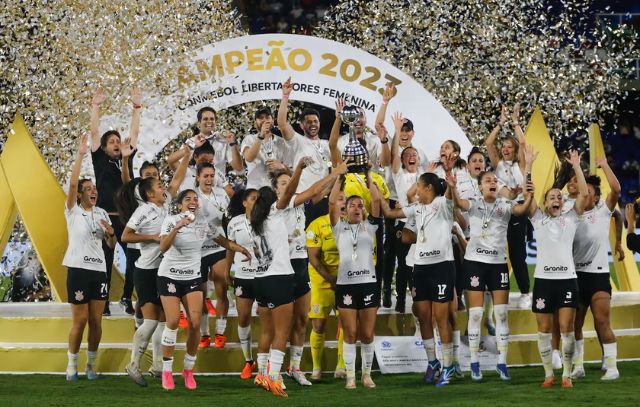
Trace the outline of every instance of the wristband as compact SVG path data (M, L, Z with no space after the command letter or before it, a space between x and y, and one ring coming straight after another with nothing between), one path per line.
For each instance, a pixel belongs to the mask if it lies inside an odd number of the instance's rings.
M234 141L228 144L231 146L235 146L238 145L238 142L236 141Z
M387 144L389 140L388 137L384 137L386 138L383 140L381 140L381 144Z
M383 99L382 104L382 105L386 105L390 102L388 101L384 101Z
M263 140L265 139L265 136L260 135L259 134L257 138L262 141Z
M282 97L284 99L288 99L289 97L289 95L288 94L284 94L283 92Z
M139 109L143 106L141 105L137 105L133 104L133 108L135 109Z

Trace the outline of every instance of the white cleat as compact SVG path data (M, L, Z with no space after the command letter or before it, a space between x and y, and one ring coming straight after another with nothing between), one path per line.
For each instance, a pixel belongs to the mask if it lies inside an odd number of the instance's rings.
M578 379L583 378L586 376L586 373L583 366L581 365L575 365L572 373L571 374L571 378L574 380Z
M530 309L532 304L532 299L531 294L527 293L523 294L522 293L519 300L518 307L521 309Z
M616 369L608 369L605 374L601 377L601 380L607 381L614 380L618 379L620 375L619 376L619 371Z
M310 376L310 379L313 380L321 380L322 378L322 371L320 370L313 370Z
M306 377L304 373L299 369L294 370L288 369L287 373L290 377L300 385L303 386L311 386L312 384Z
M559 350L553 350L552 355L552 365L553 369L562 369L563 367L562 359Z

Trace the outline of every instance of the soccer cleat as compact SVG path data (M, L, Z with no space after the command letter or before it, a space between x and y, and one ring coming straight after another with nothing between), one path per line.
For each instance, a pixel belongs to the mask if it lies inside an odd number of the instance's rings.
M95 371L92 366L87 366L86 371L86 376L88 380L94 380L98 379L98 375Z
M601 380L605 381L609 381L618 379L620 375L619 376L619 371L616 369L608 369L605 374L601 377Z
M148 384L140 372L139 369L135 368L132 367L131 363L130 363L125 367L125 371L132 380L138 385L142 387L147 387Z
M377 386L376 385L373 381L370 375L362 375L361 380L362 383L365 388L374 388Z
M255 378L254 381L254 385L255 385L264 389L265 390L269 391L269 388L268 381L267 377L262 375L258 373Z
M555 377L553 376L549 376L548 378L547 376L541 386L543 388L550 388L554 385L555 381Z
M186 329L189 327L189 323L183 311L180 311L180 315L178 327L181 329Z
M334 378L339 379L344 379L347 377L345 368L337 368L334 373Z
M497 364L496 368L496 372L499 373L500 379L504 381L508 381L512 379L511 378L508 372L507 365L505 364Z
M559 350L553 350L552 355L552 366L554 370L562 369L563 368L562 359Z
M255 369L257 365L254 361L246 361L243 369L240 375L241 379L250 379L252 375L253 370Z
M73 374L67 374L66 376L66 380L69 381L76 381L78 380L78 376L77 372Z
M162 387L166 390L173 390L175 387L173 376L171 371L163 371L162 374Z
M311 374L310 377L311 380L321 380L322 376L322 374L321 370L318 370L314 369Z
M215 308L210 298L207 298L205 301L207 309L207 310L210 316L216 316L217 313Z
M267 379L268 390L273 394L277 396L287 398L288 396L286 392L281 379L275 380L273 380Z
M210 336L206 335L208 336L202 336L198 347L201 349L205 349L210 347L211 345L211 340Z
M183 369L182 374L182 375L184 379L185 388L186 388L190 390L195 390L197 386L193 373L192 369L186 370L188 369ZM164 384L164 379L163 382Z
M300 385L303 386L311 386L312 384L306 377L304 373L299 369L293 370L290 368L288 368L287 371L288 376L290 377Z
M348 389L356 389L356 381L355 377L353 378L351 378L347 377L346 380L345 388Z
M458 362L454 362L453 364L454 370L455 374L454 372L455 377L461 379L465 377L463 372Z
M134 315L135 311L133 307L131 299L123 298L119 301L119 304L124 312L129 315Z
M562 377L561 387L564 388L569 388L573 387L571 378L569 377Z
M578 379L583 378L586 376L586 373L583 366L581 365L574 365L573 371L571 374L571 378L574 380Z
M222 335L216 334L214 338L214 347L217 348L224 348L227 339L226 336Z
M449 366L442 369L442 372L439 379L436 384L437 387L442 387L449 384L454 375L454 370L453 366Z
M480 367L479 362L475 362L470 364L471 374L471 379L477 381L482 380L483 376Z
M427 369L423 377L423 382L426 383L431 383L438 380L440 374L441 366L440 362L437 359L433 361L429 361Z

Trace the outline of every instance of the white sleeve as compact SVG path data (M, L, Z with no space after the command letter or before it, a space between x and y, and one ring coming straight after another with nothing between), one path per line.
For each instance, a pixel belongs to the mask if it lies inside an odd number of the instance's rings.
M146 212L142 206L139 206L134 212L125 226L137 232L142 224L147 219Z
M161 230L160 236L164 236L169 234L176 225L174 221L174 217L172 216L167 216L163 221L162 225Z

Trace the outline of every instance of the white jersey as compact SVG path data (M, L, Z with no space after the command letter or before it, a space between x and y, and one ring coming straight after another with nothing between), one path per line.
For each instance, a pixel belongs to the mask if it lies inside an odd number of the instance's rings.
M377 135L373 134L366 130L363 136L366 143L366 148L372 165L371 170L378 172L380 168L380 158L382 151L382 145L380 140ZM349 141L349 133L341 135L338 139L337 146L340 154L342 154Z
M199 189L197 191L202 215L208 224L209 233L202 247L202 257L226 250L212 239L221 235L223 217L227 210L229 203L229 197L222 188L214 187L211 193L207 195Z
M415 253L415 265L425 265L454 260L451 239L451 231L454 220L453 217L453 201L448 199L443 196L438 196L428 205L418 203L410 205L402 210L409 221L407 223L415 222L415 227L417 238Z
M386 182L389 189L390 196L389 199L398 201L398 195L392 172L391 165L385 167L384 176ZM420 161L420 165L416 171L418 175L422 174L428 166L429 161L426 155L423 150L418 147L412 146L418 153ZM398 158L400 158L403 151L404 151L405 147L399 146L398 153ZM389 143L393 142L391 136L389 139Z
M158 272L158 276L160 276L183 281L196 279L200 279L201 252L203 243L207 237L208 231L208 226L206 220L199 214L193 222L179 229L170 248L165 252L160 264ZM179 213L181 214L167 216L164 220L162 226L161 236L166 236L175 228L179 221L185 217L187 213Z
M198 190L196 183L197 170L195 166L189 166L186 171L183 181L179 187L178 192L180 192L186 189ZM229 183L223 173L216 169L214 177L214 187L224 187L230 184Z
M372 217L367 220L358 224L350 224L341 219L332 227L332 231L340 256L340 260L338 269L337 284L344 285L368 283L376 282L375 266L373 260L373 253L375 241L376 231L378 227Z
M164 205L160 207L153 203L144 203L138 206L127 223L126 227L128 227L138 234L145 235L153 235L160 234L162 227L163 220L167 216L169 208L169 200L166 200ZM162 255L160 251L159 242L151 241L140 242L140 256L134 265L142 270L155 269L159 267Z
M253 252L253 241L255 234L245 214L241 214L231 219L227 227L227 235L229 240L234 241L239 245L244 247L251 252ZM253 279L259 266L257 258L252 255L250 261L245 261L245 255L241 253L236 252L234 256L235 273L235 277L241 279Z
M471 199L481 199L482 195L479 188L478 179L472 178L470 175L469 178L470 182L466 182L460 185L461 189L456 188L459 196L462 199L470 200ZM468 212L463 211L462 215L465 220L466 227L463 231L463 234L467 240L470 239L470 227L469 216ZM498 191L500 190L502 185L498 182Z
M507 230L514 203L504 198L497 198L494 203L488 203L482 198L479 199L469 199L470 206L467 213L469 217L470 229L470 239L465 252L465 260L475 261L484 263L495 264L507 264Z
M288 232L285 224L283 212L272 210L263 224L263 233L254 235L253 237L252 254L257 259L259 266L256 271L255 278L265 277L279 275L287 275L294 274L289 255Z
M610 247L609 236L609 229L612 213L604 202L600 202L592 210L583 213L579 218L578 226L573 245L573 258L577 272L602 273L609 273L609 269L608 252Z
M500 160L494 172L499 182L512 189L522 185L525 180L518 162L516 161L510 161ZM514 199L519 202L524 201L524 195L521 193Z
M289 252L291 259L304 259L308 258L306 245L305 226L306 219L304 209L304 205L299 205L294 208L294 202L297 195L294 195L286 208L279 210L276 208L276 204L274 203L271 209L273 214L275 210L281 212L288 232Z
M214 133L213 137L207 139L212 146L214 151L214 161L213 163L216 169L216 173L220 173L224 178L226 175L226 171L227 163L231 162L233 158L233 153L232 151L233 147L228 144L227 140L218 133Z
M307 189L316 182L328 175L331 164L330 152L327 140L321 139L317 139L313 140L303 135L294 132L293 139L284 142L288 148L286 160L294 168L303 157L307 156L312 158L313 162L303 170L298 187L296 191L299 193Z
M258 189L264 186L271 186L271 180L265 163L269 160L277 160L288 166L291 166L286 162L287 154L287 147L283 138L273 135L268 139L262 140L260 149L252 162L246 161L247 171L247 177L246 188ZM257 134L250 134L243 139L241 147L241 153L243 157L248 149L257 142Z
M577 229L578 219L575 209L556 217L550 217L538 209L531 219L535 232L537 244L537 260L534 277L542 279L567 279L576 278L574 263L572 255L574 237Z
M563 193L563 205L562 212L565 213L569 211L574 207L576 199L569 196L569 194Z
M87 211L78 205L68 210L65 204L65 215L68 233L68 246L64 256L62 264L68 267L105 272L107 271L105 257L102 244L105 234L100 222L103 220L111 224L109 217L106 211L101 208L93 206L91 210Z
M403 207L407 207L409 203L407 195L408 190L416 183L420 175L418 172L410 173L403 169L402 169L397 173L393 175L393 181L397 194L397 200L401 205Z

